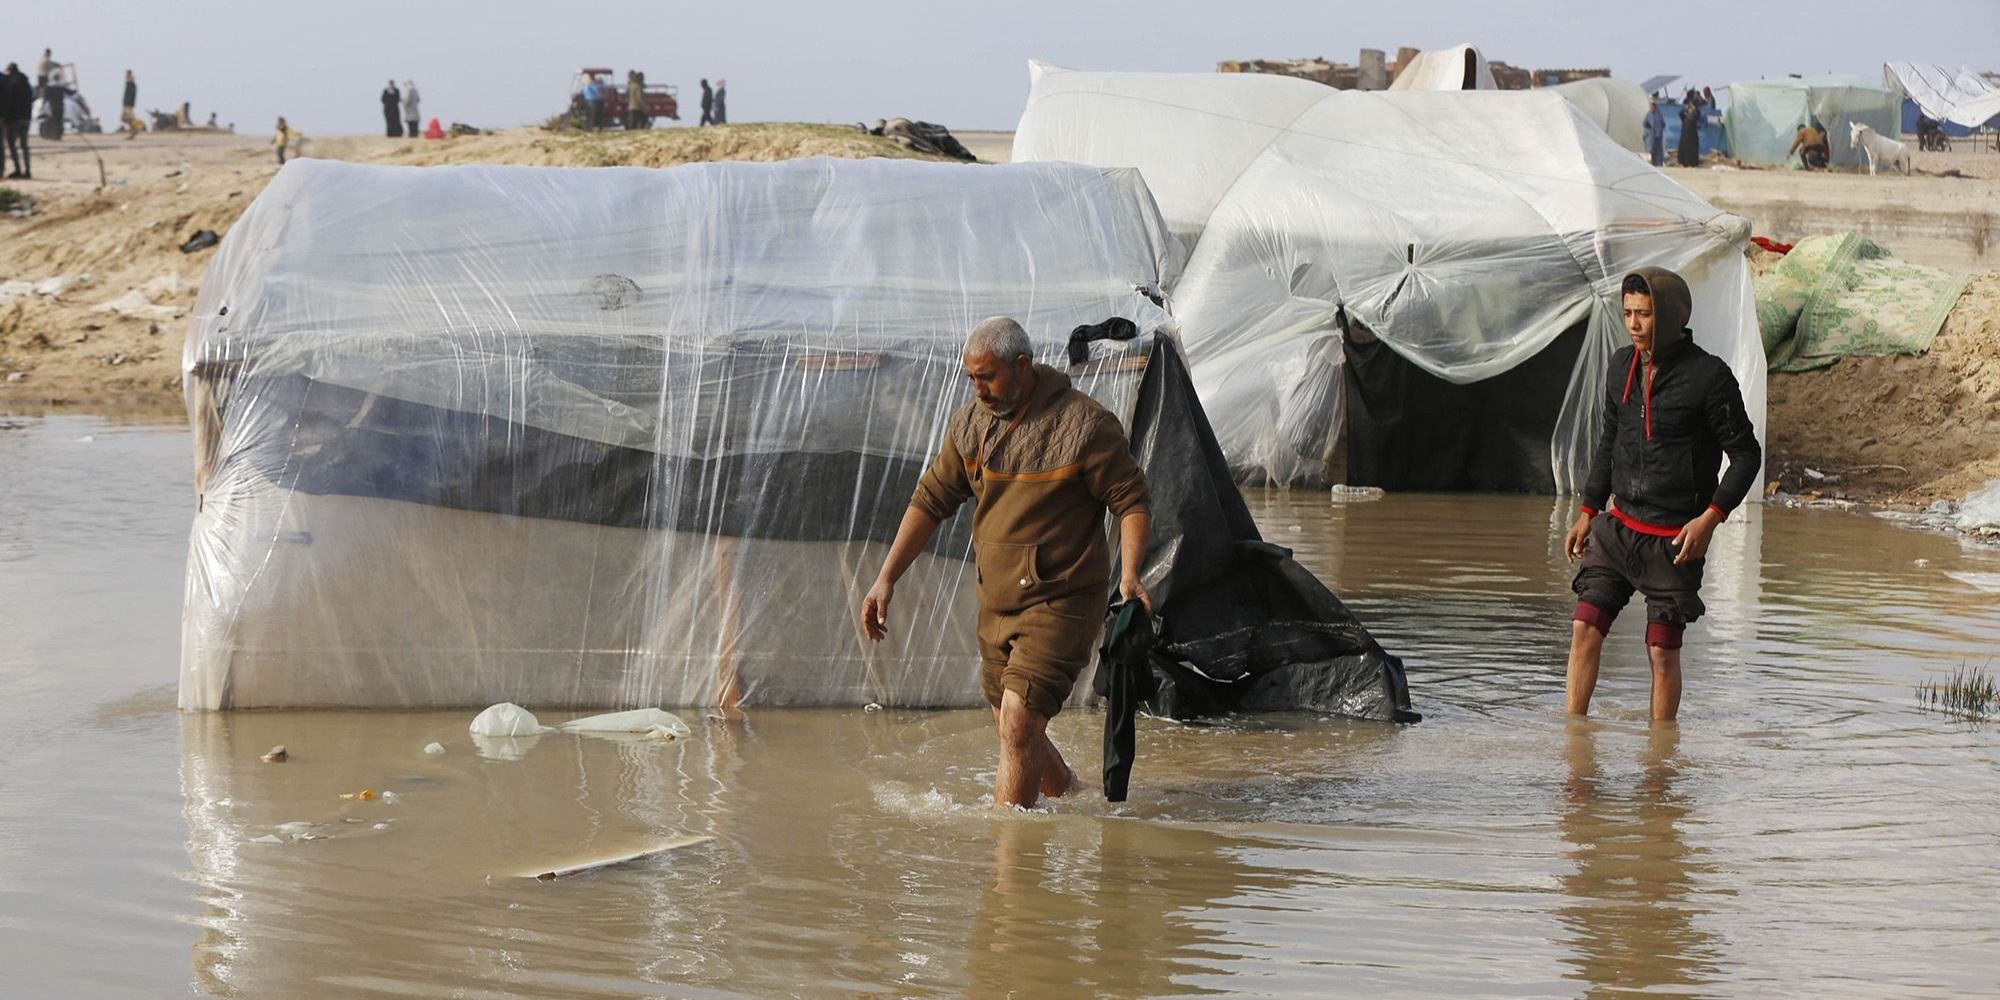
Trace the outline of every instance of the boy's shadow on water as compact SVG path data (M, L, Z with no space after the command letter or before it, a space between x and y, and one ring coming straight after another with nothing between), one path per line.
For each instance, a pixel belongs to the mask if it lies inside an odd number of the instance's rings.
M1565 898L1556 915L1572 936L1571 977L1588 982L1587 997L1639 991L1668 993L1694 992L1715 978L1718 940L1696 924L1704 909L1695 898L1698 881L1712 870L1701 849L1688 846L1682 829L1695 807L1690 795L1679 787L1679 730L1671 725L1649 729L1639 752L1641 772L1636 779L1606 776L1600 768L1600 744L1625 746L1619 732L1587 720L1570 720L1565 747L1566 777L1557 825L1575 871L1558 879Z

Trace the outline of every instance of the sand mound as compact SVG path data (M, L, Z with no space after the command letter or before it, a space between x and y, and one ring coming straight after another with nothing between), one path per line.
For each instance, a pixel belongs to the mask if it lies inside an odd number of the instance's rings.
M1924 504L1936 499L1957 499L2000 473L2000 273L1977 276L1959 301L1927 355L1919 357L1848 358L1827 369L1795 374L1772 373L1769 384L1770 461L1766 471L1790 489L1813 489L1899 503ZM1832 486L1816 486L1802 475L1805 468L1840 477Z
M225 233L278 169L266 141L247 136L217 136L196 142L143 140L99 145L114 186L96 192L96 167L84 149L71 144L36 149L38 176L54 175L56 182L24 186L39 202L41 213L26 220L0 219L0 281L38 282L61 275L90 276L52 296L27 293L0 304L0 408L72 405L158 409L178 404L185 319L212 251L182 254L177 247L199 228ZM893 141L840 126L763 123L634 133L561 133L525 129L431 141L369 137L308 138L305 155L346 161L414 165L477 164L662 167L718 160L774 161L813 156L939 159L913 153Z

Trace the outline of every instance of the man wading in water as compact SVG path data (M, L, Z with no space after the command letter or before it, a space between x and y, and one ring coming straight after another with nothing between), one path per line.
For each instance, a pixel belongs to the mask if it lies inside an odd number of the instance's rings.
M1569 560L1583 560L1571 587L1577 594L1566 680L1566 711L1587 715L1606 633L1635 590L1644 594L1647 612L1646 644L1652 669L1651 719L1675 720L1682 688L1680 653L1684 627L1705 612L1699 594L1706 551L1715 528L1744 500L1760 468L1762 453L1736 381L1727 364L1695 345L1685 325L1692 310L1688 286L1676 273L1660 268L1642 268L1624 278L1621 311L1633 344L1613 355L1600 434L1583 494L1582 513L1564 537ZM1723 455L1729 458L1728 475L1717 484Z
M977 568L982 690L993 709L1002 750L995 785L995 806L1032 806L1039 795L1062 796L1076 779L1045 731L1093 654L1106 612L1110 562L1103 517L1107 507L1120 524L1120 595L1151 604L1138 576L1150 528L1149 491L1118 420L1052 367L1033 363L1029 337L1015 320L994 316L975 327L964 349L963 368L977 398L951 415L939 452L914 492L883 566L861 607L861 628L870 639L882 640L895 585L943 522L968 499L975 499L972 533Z

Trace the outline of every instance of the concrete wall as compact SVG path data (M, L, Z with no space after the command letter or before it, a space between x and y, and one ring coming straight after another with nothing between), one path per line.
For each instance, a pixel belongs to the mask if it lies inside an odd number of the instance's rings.
M1750 218L1754 234L1789 243L1803 236L1858 232L1883 245L1902 260L1963 271L2000 271L2000 182L1991 179L1808 173L1797 171L1730 171L1699 168L1669 170L1671 176L1721 209Z

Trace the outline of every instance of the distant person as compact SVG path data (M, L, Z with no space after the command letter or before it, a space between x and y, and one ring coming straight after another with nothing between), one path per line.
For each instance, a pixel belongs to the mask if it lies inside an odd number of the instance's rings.
M274 142L278 162L281 167L286 161L288 148L299 145L303 138L289 126L285 118L280 116L277 120Z
M403 134L402 121L400 117L401 95L394 81L390 79L381 93L380 100L385 120L385 136L391 138L400 138Z
M1649 98L1648 111L1643 124L1647 139L1647 144L1651 164L1657 168L1665 166L1664 131L1666 121L1656 98Z
M217 113L211 112L206 122L207 129L219 129Z
M1645 642L1652 671L1651 719L1675 721L1681 696L1681 652L1684 627L1706 612L1700 597L1705 555L1713 532L1755 485L1763 454L1729 365L1695 345L1686 324L1693 304L1686 281L1672 271L1647 266L1627 275L1621 286L1624 323L1632 343L1612 356L1598 439L1583 492L1580 515L1565 535L1564 548L1569 561L1583 560L1571 586L1577 596L1565 688L1567 712L1586 715L1597 678L1603 643L1617 615L1636 591L1646 598ZM1729 459L1727 475L1717 480L1723 456Z
M6 176L10 179L32 179L29 146L29 134L35 97L34 86L16 64L9 62L4 75L0 75L0 132L4 132L4 144L14 169Z
M38 70L36 82L36 96L42 96L50 78L55 75L58 67L52 56L52 49L45 48L44 54L38 65Z
M700 109L701 113L698 125L709 125L714 123L713 113L714 105L714 93L707 78L702 78L700 82L701 95L700 102Z
M726 79L717 78L714 93L713 116L713 124L722 125L727 123L726 100Z
M1830 144L1825 130L1815 120L1798 126L1794 141L1788 149L1786 156L1788 161L1793 153L1799 154L1803 168L1807 170L1827 170L1830 163Z
M407 134L414 139L420 132L420 99L414 80L406 79L403 84L402 101L402 115L407 127Z
M599 128L602 120L603 100L603 87L598 78L593 74L587 80L583 88L583 94L587 118L586 127L593 130Z
M132 70L127 69L125 75L121 105L120 121L126 134L127 141L134 138L143 127L135 113L137 90L136 80Z
M1681 167L1698 167L1700 162L1700 129L1703 116L1703 99L1698 92L1688 90L1680 112L1681 130L1678 147L1678 162Z
M649 127L646 117L644 94L644 75L639 70L628 71L627 88L626 126L630 131Z

